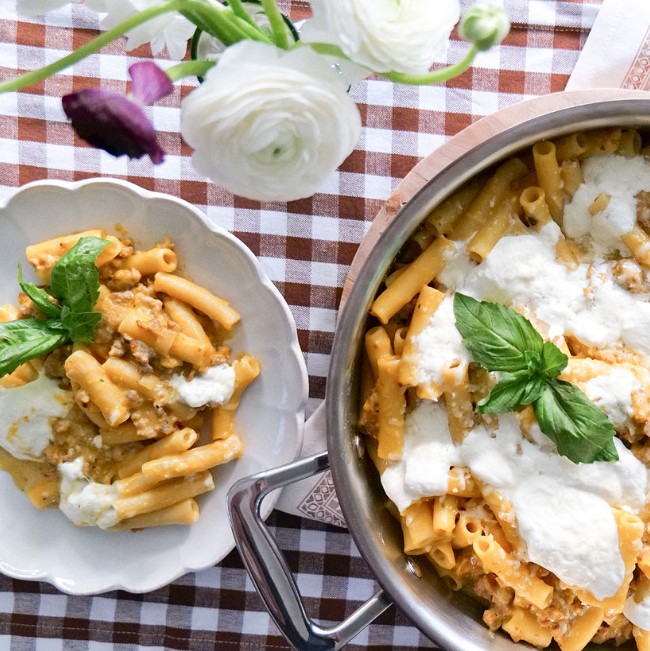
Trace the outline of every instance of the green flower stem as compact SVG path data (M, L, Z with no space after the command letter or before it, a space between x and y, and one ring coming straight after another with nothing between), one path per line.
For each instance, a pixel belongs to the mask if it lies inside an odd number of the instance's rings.
M190 0L185 2L181 10L181 14L203 31L213 36L227 46L240 40L241 36L232 27L230 19L232 15L232 10L219 3L212 4L208 4L199 0ZM224 16L228 12L228 17Z
M339 58L343 59L348 60L347 55L337 46L331 44L321 43L306 43L298 42L300 43L295 43L293 47L301 47L305 45L309 46L316 52L320 54L329 55Z
M233 23L239 28L246 38L272 44L273 40L261 30L259 26L255 24L252 25L242 19L238 15L234 15L232 19Z
M417 75L394 72L375 73L381 76L395 82L414 85L427 85L448 80L460 74L469 68L475 57L481 50L477 46L473 45L466 56L460 62L442 69ZM347 55L338 47L332 44L320 43L307 43L310 47L320 54L329 55L343 59L348 59Z
M252 26L257 27L257 26L252 18L245 9L241 0L227 0L228 4L231 8L234 14L247 22Z
M96 38L82 46L70 54L40 69L28 72L0 84L0 92L15 91L48 78L58 72L73 65L99 50L125 34L134 28L160 15L177 10L182 6L184 0L168 0L136 14L128 18L111 29L104 32Z
M230 18L226 20L221 20L221 16L219 16L219 20L215 20L209 24L213 30L213 35L217 37L223 43L227 46L229 46L241 40L245 37L241 31L237 29ZM216 19L217 14L215 14Z
M277 46L285 50L289 48L289 41L285 24L282 15L277 6L275 0L261 0L261 4L268 17L274 41Z
M480 50L477 46L473 45L464 59L457 63L439 70L417 75L396 72L378 73L383 77L395 82L414 85L425 85L443 82L459 75L469 68L475 57Z
M241 40L250 39L261 41L272 42L257 26L252 26L247 22L234 13L233 9L218 2L207 2L203 0L184 0L180 13L202 30L215 37L227 47Z
M203 77L215 64L215 62L206 60L190 60L174 65L165 71L170 80L174 82L184 77L191 76Z

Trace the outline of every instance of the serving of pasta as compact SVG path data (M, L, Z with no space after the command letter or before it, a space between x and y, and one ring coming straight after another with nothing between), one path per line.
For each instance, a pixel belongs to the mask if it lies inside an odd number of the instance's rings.
M244 445L234 426L234 417L244 391L260 372L259 360L247 353L233 354L227 342L241 319L237 310L221 297L178 274L178 259L173 242L167 238L152 248L139 250L124 232L117 238L99 228L29 244L25 253L39 280L28 284L19 273L22 290L17 303L0 306L0 334L3 375L0 382L3 423L0 433L0 462L36 508L59 507L73 524L115 530L132 530L164 525L192 524L200 517L196 497L215 489L212 469L241 457Z
M638 131L628 128L603 128L538 142L462 186L430 213L399 252L371 306L362 367L359 427L388 499L386 506L402 526L405 554L426 558L450 589L467 591L483 604L483 621L492 631L503 630L513 639L543 648L556 644L562 651L582 651L590 642L620 644L632 639L640 651L650 650L650 516L647 497L650 453L650 152Z

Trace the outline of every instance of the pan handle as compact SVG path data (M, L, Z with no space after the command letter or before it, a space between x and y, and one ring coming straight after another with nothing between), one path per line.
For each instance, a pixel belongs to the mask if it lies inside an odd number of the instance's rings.
M379 591L341 623L329 628L322 627L308 617L294 578L283 554L263 520L260 513L261 502L266 495L275 490L329 469L328 452L322 452L286 465L239 480L230 490L228 496L229 515L236 543L243 562L275 623L291 644L298 650L338 650L391 605L391 600L385 592Z

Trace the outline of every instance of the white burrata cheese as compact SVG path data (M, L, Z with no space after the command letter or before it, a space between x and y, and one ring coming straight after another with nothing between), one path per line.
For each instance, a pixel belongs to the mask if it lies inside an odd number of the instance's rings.
M587 381L584 386L585 393L599 408L605 412L614 426L619 427L624 425L634 413L632 398L632 393L640 388L640 384L634 374L628 370L612 367L610 372L598 375Z
M519 532L526 545L527 559L550 570L563 581L569 585L586 588L598 599L603 599L616 593L625 576L625 566L619 550L618 529L609 504L605 499L590 492L568 486L559 488L543 475L532 477L514 490L512 496Z
M59 464L58 469L61 479L59 509L77 526L97 526L103 529L109 528L117 524L118 520L113 504L118 497L118 490L116 486L97 483L89 479L83 472L83 458L79 457L72 461Z
M419 334L414 337L415 350L413 362L416 369L416 379L418 384L434 383L438 385L443 384L444 375L450 372L457 375L459 379L463 377L470 361L469 353L463 344L462 338L455 325L455 319L453 309L453 298L448 297L443 300L434 313L428 323Z
M71 398L70 393L59 388L56 381L41 374L37 379L24 385L12 388L0 388L0 413L2 417L3 426L0 432L0 445L15 458L27 460L39 460L52 437L50 418L66 416Z
M564 210L563 226L566 234L575 239L587 238L595 253L600 254L617 251L627 252L627 248L621 243L621 236L631 231L636 223L636 196L640 191L649 189L650 164L642 155L629 158L616 154L610 154L591 157L584 162L582 166L584 181ZM608 205L600 212L592 216L588 210L600 193L608 194L610 198Z
M446 494L448 469L456 456L456 450L450 437L445 410L434 402L421 402L418 407L406 416L406 431L401 461L389 465L381 475L381 481L387 495L396 505L401 512L414 502L425 496Z
M634 625L641 629L650 631L650 595L645 595L637 602L635 599L636 595L627 598L624 606L623 613L628 620Z
M453 242L455 249L452 253L448 262L435 279L446 287L450 288L463 287L469 275L476 268L477 264L469 255L464 242Z
M227 402L233 394L235 383L235 371L233 366L223 363L208 368L204 373L196 375L193 379L188 381L181 375L173 376L170 382L177 391L182 401L191 407L197 408L209 405L214 406L221 405Z
M476 478L498 491L515 516L523 543L521 557L548 569L567 585L589 591L599 600L615 594L625 576L612 506L640 514L646 501L648 470L619 439L614 439L619 461L576 464L558 454L555 444L535 426L524 437L516 413L499 415L496 430L477 425L457 447L452 441L444 405L422 400L406 417L402 459L388 465L380 477L386 493L402 512L419 499L446 494L450 466L467 467ZM416 341L416 360L420 382L439 382L448 364L467 365L469 358L453 322L453 292L464 293L478 300L494 301L525 310L533 321L545 325L554 336L572 334L587 344L602 348L623 343L642 356L650 356L650 301L618 285L602 252L626 251L619 239L636 224L636 194L650 185L650 165L641 157L602 156L591 159L584 164L585 182L566 211L564 222L569 235L582 240L594 257L571 268L556 258L556 250L563 233L553 220L536 231L502 237L480 265L469 258L464 243L456 243L454 255L436 279L450 293ZM620 367L586 381L584 391L616 425L623 425L633 413L632 395L641 385L633 373ZM642 628L650 628L650 603L628 601L625 615ZM611 196L608 207L593 217L587 209L601 192Z
M480 265L470 262L460 249L457 253L457 267L463 267L466 271L441 276L440 280L451 290L469 295L478 300L494 301L517 307L524 307L555 331L572 334L588 344L600 347L610 346L621 340L631 348L644 355L650 355L650 304L618 285L613 279L608 264L581 264L575 269L570 269L556 259L556 245L561 235L559 227L553 222L549 222L539 232L503 237Z
M477 478L498 490L512 507L518 522L527 558L552 572L568 585L589 590L598 600L614 594L624 578L624 565L619 551L617 527L610 508L614 505L638 513L645 503L647 468L618 440L614 440L620 461L576 464L558 454L552 445L537 445L524 438L516 414L502 414L495 432L479 426L468 433L460 446L454 446L448 427L445 407L430 401L422 401L407 416L402 460L392 464L382 473L381 481L388 496L402 512L412 503L424 497L446 494L448 471L451 466L467 466Z

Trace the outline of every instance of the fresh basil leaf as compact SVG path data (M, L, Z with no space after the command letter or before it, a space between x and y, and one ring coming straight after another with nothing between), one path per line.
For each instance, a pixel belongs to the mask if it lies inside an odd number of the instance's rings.
M529 378L524 391L521 397L521 406L526 406L535 402L541 395L545 386L545 381L540 375L536 375Z
M10 373L23 363L41 356L53 350L66 342L68 338L65 332L52 328L50 320L30 319L20 319L15 321L0 323L0 377Z
M615 461L619 458L614 443L615 429L605 414L575 386L565 381L553 380L546 382L544 390L534 404L535 415L542 431L556 443L559 454L568 458L575 463L590 463L596 461Z
M463 343L472 355L475 361L489 370L512 372L527 370L532 355L541 355L543 341L541 336L528 320L510 308L496 303L478 301L468 296L457 293L454 298L454 311L457 328L463 338Z
M99 296L99 272L95 264L98 256L110 240L93 236L81 238L53 267L51 272L50 287L51 294L70 309L74 313L83 313L92 311Z
M536 351L531 351L527 350L523 353L525 358L527 367L527 372L530 374L539 373L542 368L541 357L540 352Z
M40 333L44 330L56 330L57 324L56 320L48 320L30 318L26 319L21 319L5 322L0 322L0 341L12 343L20 341L26 341L31 339L40 337Z
M529 377L527 371L510 374L505 374L498 384L493 387L488 396L477 403L476 410L480 413L502 413L515 410L521 405L521 398L526 388Z
M518 410L518 408L532 403L540 396L543 389L543 380L538 376L530 376L526 370L510 374L504 374L498 384L494 386L489 395L477 404L477 411L481 413L491 413L495 414Z
M22 290L45 316L52 319L60 317L61 307L54 302L52 297L48 292L34 284L26 282L23 275L21 265L18 263L18 276L19 284Z
M96 258L110 241L96 237L84 237L52 267L50 289L51 295L43 289L24 280L21 265L18 266L18 280L23 291L48 319L22 319L0 324L0 376L10 373L23 363L47 353L69 341L88 343L93 340L95 329L101 318L101 314L92 311L99 296L99 272L96 266ZM59 300L61 306L51 301L53 297Z
M555 379L568 365L568 357L552 342L545 342L529 321L511 309L499 304L476 300L461 294L456 294L454 300L456 326L475 361L488 370L506 372L487 397L477 404L477 411L484 413L501 413L515 410L522 406L532 404L541 430L555 442L559 453L576 463L590 463L594 461L615 461L619 458L614 443L615 429L605 414L574 385Z
M94 340L95 330L101 319L101 313L97 312L82 312L84 313L73 312L64 307L61 319L61 323L68 333L69 338L74 342L81 343L90 343Z
M541 354L541 362L542 372L549 378L555 378L565 369L568 363L568 357L553 343L549 341L543 343Z

